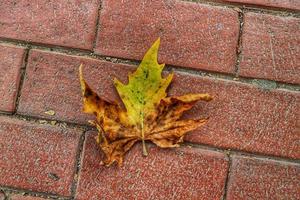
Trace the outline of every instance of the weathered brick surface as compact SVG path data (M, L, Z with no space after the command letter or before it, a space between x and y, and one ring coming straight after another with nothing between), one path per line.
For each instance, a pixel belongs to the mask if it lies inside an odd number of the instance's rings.
M15 103L17 95L17 92L19 84L21 72L20 71L24 58L24 49L20 47L12 46L0 45L0 72L1 70L0 77L0 111L2 111L11 112L15 110Z
M0 1L0 37L30 41L40 43L64 46L87 49L91 49L95 35L96 23L99 1L95 0L88 1L82 0L72 0L68 1L62 0L31 0L33 1L21 0L17 1L13 0L7 0L3 1Z
M185 2L173 0L169 1L157 1L135 0L123 1L103 0L100 21L99 32L95 51L100 54L125 58L136 59L141 60L145 52L158 37L161 36L161 50L159 56L159 61L174 65L229 73L233 73L236 59L236 48L238 37L239 28L238 13L230 9L199 4L200 3Z
M209 93L214 96L214 101L207 103L200 103L192 110L188 113L188 117L210 116L209 122L201 128L189 134L186 139L192 142L202 143L225 148L235 149L295 158L300 158L300 146L298 142L300 138L300 123L299 119L300 107L300 92L290 92L282 90L270 90L260 89L251 85L221 80L206 78L200 78L185 76L180 76L174 82L171 92L171 94L182 94L190 92L202 92Z
M57 127L37 124L2 116L0 119L0 150L1 154L0 159L0 185L9 187L26 189L41 192L55 193L56 194L67 196L71 195L71 187L73 180L75 169L75 163L80 134L80 130L66 128L62 129Z
M41 200L52 199L50 198L35 197L33 196L26 196L18 194L12 194L14 195L10 195L10 200Z
M245 200L256 199L272 200L287 199L299 199L300 195L300 164L289 163L281 161L274 161L263 159L248 158L241 156L234 156L232 162L232 166L229 179L227 195L227 200L237 200L241 199Z
M299 48L300 44L300 21L298 18L286 17L281 17L263 14L249 13L245 13L245 21L244 30L242 38L243 43L242 46L242 56L240 66L239 74L243 76L268 79L285 82L300 84L300 52Z
M268 7L283 8L289 9L300 10L300 1L298 0L222 0L224 1L231 2L235 2L239 3L248 4L264 6Z
M214 100L208 103L199 103L185 116L197 118L210 116L210 120L206 125L196 131L192 132L186 137L187 141L212 145L217 147L230 148L300 159L300 147L298 143L300 136L299 126L300 100L300 92L290 92L282 90L266 90L245 84L229 81L187 75L187 74L177 74L170 89L170 95L178 95L192 92L209 93L214 96ZM89 84L102 96L112 100L118 98L112 83L114 76L123 81L127 80L127 72L133 70L132 66L116 64L79 57L69 56L39 51L31 51L26 76L19 106L19 113L52 119L60 119L84 124L88 118L86 114L81 113L82 106L80 88L78 78L78 66L84 62L84 75ZM57 113L53 116L44 114L48 110L53 110Z
M95 133L89 132L85 141L82 164L77 192L76 199L80 200L87 199L179 199L221 199L224 191L224 187L228 165L227 159L223 154L216 152L187 147L168 150L158 148L153 146L149 146L149 157L143 157L141 153L141 145L136 145L126 156L123 167L119 168L115 166L109 168L100 165L101 160L100 151L94 140Z
M31 51L28 61L28 65L21 95L19 106L18 113L52 119L58 119L71 122L86 123L89 115L81 113L82 104L78 70L80 63L83 63L85 67L85 78L91 77L92 82L89 83L98 90L101 95L117 97L112 84L113 77L123 75L123 80L126 78L127 68L121 65L115 65L111 63L75 56L70 56L40 51ZM44 113L49 110L55 110L55 115L53 116ZM110 70L112 66L114 70Z

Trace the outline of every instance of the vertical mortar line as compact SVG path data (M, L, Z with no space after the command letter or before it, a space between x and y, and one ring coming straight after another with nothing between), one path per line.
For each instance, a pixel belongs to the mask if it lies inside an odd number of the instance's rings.
M25 77L26 70L28 62L29 53L31 49L31 46L29 46L25 51L24 56L23 63L20 70L20 78L18 87L17 92L16 98L15 109L13 113L13 114L17 114L16 113L18 109L20 99L21 91L22 90Z
M78 148L76 156L75 168L75 172L72 185L71 188L71 194L72 198L70 199L75 199L76 192L78 185L79 175L81 166L82 162L81 164L82 157L84 146L85 141L86 133L88 130L84 130L81 136L80 135L80 140L78 146Z
M99 0L99 6L97 12L96 26L95 30L96 28L95 32L95 36L94 38L92 51L94 52L94 50L96 47L97 40L98 36L100 20L100 14L102 7L102 0Z
M239 70L241 58L242 48L242 39L244 24L244 14L245 10L243 8L238 11L239 27L239 31L238 42L236 50L236 54L237 58L236 59L235 72L235 76L238 77L239 77Z
M232 161L230 152L228 152L227 154L226 152L228 159L228 164L227 175L225 181L224 189L223 198L221 199L226 200L227 196L228 184L230 177L230 175L232 167Z

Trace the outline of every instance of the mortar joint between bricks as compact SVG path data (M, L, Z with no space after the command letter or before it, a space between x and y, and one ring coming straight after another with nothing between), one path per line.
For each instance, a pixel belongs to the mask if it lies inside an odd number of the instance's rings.
M248 4L244 4L239 2L226 2L219 0L180 0L186 2L198 3L199 4L212 6L216 7L231 8L236 9L234 8L243 9L246 11L264 14L275 15L273 16L291 17L295 17L299 19L300 15L299 11L293 9L283 8L268 6L259 5L251 4L253 5Z
M238 13L239 27L239 31L237 44L236 51L236 57L235 72L234 70L235 77L239 77L239 71L241 59L242 49L242 39L244 24L244 12L245 12L243 8L241 9L236 10Z
M76 157L75 168L75 172L73 182L71 188L71 193L73 198L75 199L76 192L79 182L80 171L82 163L81 161L82 161L84 145L86 136L86 133L90 130L84 130L80 138L80 140L78 146L78 151Z
M96 131L96 127L95 129L93 126L85 124L74 123L66 121L64 121L56 119L51 119L43 117L39 117L23 115L18 113L11 115L11 113L4 112L0 111L0 116L10 117L11 118L29 122L39 124L49 125L58 127L63 128L69 127L70 128L75 128L79 129L83 131ZM54 126L51 122L52 122L55 121L55 122Z
M300 14L299 11L294 10L282 9L276 9L269 7L252 7L249 5L245 6L243 6L244 11L247 12L251 12L260 14L264 14L276 16L281 17L291 17L300 18Z
M227 148L215 146L209 144L201 143L195 143L186 141L181 145L183 146L187 146L200 149L214 151L222 153L228 156L229 157L231 157L235 155L240 155L248 157L252 157L256 158L267 159L278 161L288 162L289 163L300 164L300 160L296 158L291 158L282 156L274 155L266 153L258 152L251 152L246 150L242 150L233 148Z
M31 46L28 46L25 50L23 63L20 71L21 75L20 73L20 78L17 92L15 104L15 109L13 113L14 115L17 112L19 104L21 94L21 90L22 90L25 77L26 69L28 62L29 53L31 48Z
M228 159L228 167L226 176L224 185L224 189L223 198L221 199L226 200L227 196L228 187L229 183L230 175L232 167L232 162L231 153L229 149L226 153L226 155Z
M17 188L5 186L0 186L0 190L1 190L5 193L5 197L7 197L3 200L10 200L10 197L13 195L19 195L31 197L39 197L47 199L57 199L64 200L68 200L72 197L67 197L58 195L56 194L44 192L39 192L25 189L21 188Z
M96 24L95 29L95 34L93 44L92 50L94 51L95 47L96 49L98 35L99 33L98 34L100 27L100 14L102 7L102 2L103 1L99 0L99 6L97 12Z
M11 44L17 46L21 46L31 50L40 50L59 54L63 54L71 56L79 56L91 59L95 59L109 62L114 63L127 64L136 66L139 65L140 61L131 59L126 59L117 57L113 57L96 54L91 51L84 50L58 46L54 47L50 47L46 45L42 44L38 44L15 40L7 40L0 37L0 43L5 44ZM248 84L253 85L253 81L258 80L250 77L236 77L235 74L229 74L220 72L216 72L204 70L197 70L180 66L166 65L166 71L170 71L174 70L175 72L186 73L189 75L194 75L204 77L216 78L226 80L232 80L234 81ZM278 89L284 89L288 91L293 91L300 92L300 84L295 84L275 81L279 84ZM260 80L265 80L264 78Z

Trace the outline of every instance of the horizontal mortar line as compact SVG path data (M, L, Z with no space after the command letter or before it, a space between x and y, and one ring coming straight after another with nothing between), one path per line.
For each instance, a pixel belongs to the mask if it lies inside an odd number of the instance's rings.
M78 48L65 46L50 44L46 43L29 41L25 40L16 39L3 37L0 37L0 44L9 44L18 46L26 48L35 49L46 50L51 51L53 50L65 52L67 51L71 52L75 51L74 52L86 54L89 53L93 53L93 51L91 50Z
M199 77L203 77L215 79L220 80L228 80L232 81L236 83L242 83L257 87L258 88L269 90L274 90L272 89L279 90L284 89L288 91L295 92L299 92L300 90L300 84L294 84L282 82L271 80L259 78L244 77L238 76L236 78L235 74L229 74L205 70L199 69L201 70L195 69L183 68L179 68L175 66L166 65L168 70L168 71L172 71L188 75L195 75ZM259 82L264 82L273 83L277 86L273 88L263 87L256 84L254 83L258 81Z
M111 59L115 60L117 60L112 63L134 64L139 64L139 60L132 60L108 56L97 54L95 53L91 50L85 50L62 46L52 46L47 44L30 42L26 41L0 37L0 44L5 44L23 47L25 48L29 48L31 50L39 50L46 51L54 53L59 53L67 55L76 56L82 56L87 58L96 59L104 61L108 61L112 62Z
M0 38L0 44L11 44L16 46L20 46L29 47L30 51L33 50L40 50L45 51L51 53L56 53L68 55L73 56L79 56L87 58L110 62L116 64L139 65L141 61L140 60L128 59L117 57L108 56L96 54L92 51L82 50L75 49L67 47L48 47L47 45L39 44L33 44L33 43L20 40L16 40L6 39ZM193 68L189 68L180 66L166 64L166 68L170 71L172 70L176 72L183 72L189 75L196 75L202 77L215 78L227 80L232 80L238 83L246 83L258 87L258 85L253 84L253 81L257 81L257 80L275 83L279 87L273 88L262 88L265 89L285 89L289 91L300 91L300 84L294 84L260 78L242 77L241 76L237 77L235 76L234 72L230 73L222 72L217 72L206 70Z
M287 17L294 16L292 17L300 18L300 16L299 11L293 9L276 7L272 6L267 6L255 4L247 4L240 2L225 2L221 0L181 0L179 1L185 2L189 2L212 6L224 8L224 7L233 9L236 8L243 9L248 12L252 12L264 14L268 14L276 16Z
M215 151L226 154L227 156L231 157L234 155L238 155L247 157L252 158L262 159L272 161L278 161L285 162L293 164L299 164L300 166L300 159L296 159L287 157L282 157L274 155L264 153L256 152L255 153L249 151L232 148L228 148L228 149L220 147L216 147L211 145L200 143L191 142L185 141L183 146L191 146L191 147L203 149L208 150Z
M20 114L16 112L17 113L12 114L7 112L1 111L0 112L0 116L9 117L9 118L21 120L27 122L31 122L35 123L39 125L48 125L56 127L64 128L64 123L67 127L68 128L77 128L82 130L82 134L87 131L93 130L97 130L91 125L78 123L56 119L51 119L44 117L40 117L28 115ZM57 123L54 125L52 125L51 122L54 121ZM45 121L45 123L40 123L41 119L43 121Z
M18 194L26 193L27 194L30 196L33 196L47 198L52 198L64 200L69 200L73 198L73 196L67 196L69 197L59 195L57 194L45 192L41 192L35 191L28 189L14 187L8 186L4 186L0 185L0 190L4 191L5 193L9 195Z
M255 153L247 151L230 148L226 149L227 148L218 147L211 145L198 143L188 142L186 141L181 145L186 146L190 146L200 148L204 150L210 150L220 152L227 154L230 152L233 152L237 154L247 155L255 157L269 158L269 159L286 161L287 162L291 162L295 163L300 162L300 160L291 158L277 156L261 153L255 152ZM33 116L27 115L22 115L15 113L17 114L12 115L8 113L0 112L0 116L12 117L12 118L21 120L25 118L27 120L26 121L35 123L38 125L44 125L39 123L38 124L38 120L43 120L47 121L47 125L53 126L60 127L59 124L65 124L69 127L75 128L79 128L83 129L82 134L84 134L89 131L97 131L96 128L91 125L84 125L77 123L73 123L66 121L51 119L39 118ZM59 122L55 125L51 125L50 122L52 121L56 121Z

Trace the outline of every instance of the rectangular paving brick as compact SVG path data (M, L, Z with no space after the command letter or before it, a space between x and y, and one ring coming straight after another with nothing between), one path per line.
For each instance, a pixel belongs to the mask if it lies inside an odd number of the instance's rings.
M232 160L232 165L228 184L227 199L230 200L241 200L239 199L248 200L253 199L276 200L294 200L299 199L300 195L300 164L291 163L280 161L252 158L240 156L234 156Z
M187 113L187 116L196 118L200 116L210 117L208 123L196 131L191 132L186 138L188 141L207 144L220 147L274 155L300 159L300 115L300 93L296 92L281 90L270 90L256 87L256 86L237 82L207 78L200 78L184 75L175 79L170 94L183 94L189 92L195 92L208 93L215 97L213 101L206 103L198 103L194 109Z
M89 83L102 95L105 94L105 96L111 98L112 94L115 99L117 96L112 84L113 77L122 74L124 80L128 71L128 66L124 68L124 66L78 56L70 56L34 50L30 52L26 74L20 99L18 113L39 117L51 119L57 119L65 121L80 123L86 123L88 119L92 119L86 114L82 113L82 103L78 69L80 64L83 63L85 67L85 77L94 82ZM47 114L44 112L52 110L56 113L52 116ZM116 71L110 70L111 66Z
M282 17L263 14L251 13L245 13L245 20L244 29L242 37L242 56L240 65L239 74L242 76L257 78L261 78L284 82L298 84L300 83L300 52L299 48L300 44L300 19L289 17Z
M141 145L137 145L125 156L124 165L120 168L113 166L108 168L100 165L102 156L94 138L95 133L89 132L86 137L78 186L75 199L79 200L92 199L158 199L204 199L221 199L224 192L224 188L228 165L228 160L222 153L192 148L185 147L170 149L160 149L151 145L149 148L149 156L143 157L141 151Z
M93 45L93 41L95 37L96 22L98 14L99 0L67 0L69 1L61 0L33 0L29 1L25 0L6 0L4 1L0 1L0 37L22 40L39 43L86 49L91 49Z
M7 45L2 45L1 43L0 48L0 72L1 70L0 77L0 111L11 112L15 111L15 106L20 79L21 73L21 68L23 64L25 51L24 48L15 46Z
M0 118L0 150L1 154L0 159L0 185L8 187L30 190L38 192L44 192L66 196L70 196L76 166L76 156L78 149L79 138L81 131L73 128L62 128L46 125L42 125L2 116Z
M297 10L300 10L300 1L298 0L222 0L225 1L230 2L234 2L246 4L257 5L269 7L282 8Z
M300 159L300 128L299 114L300 110L300 93L282 90L268 90L237 82L189 75L184 73L177 73L170 88L170 95L180 95L188 93L209 93L214 96L214 100L207 103L200 102L190 111L185 116L193 118L210 117L209 122L199 129L188 134L186 141L211 145L218 147L235 149ZM19 105L18 113L51 119L57 119L84 124L89 119L93 118L81 112L82 104L78 73L78 67L80 63L84 63L84 76L93 89L98 92L101 96L111 100L119 100L112 83L115 76L122 81L127 81L127 73L134 70L133 66L117 64L81 57L71 56L40 51L32 51L29 56L27 71ZM48 110L55 110L55 116L44 114Z
M161 0L157 1L135 0L123 1L103 0L96 48L95 51L100 54L125 58L141 60L146 51L159 36L161 37L161 49L159 55L159 60L164 63L179 66L230 73L234 73L236 57L236 47L238 39L239 27L238 14L231 9L189 2L184 2L175 0L165 1Z

